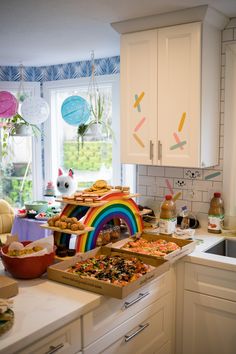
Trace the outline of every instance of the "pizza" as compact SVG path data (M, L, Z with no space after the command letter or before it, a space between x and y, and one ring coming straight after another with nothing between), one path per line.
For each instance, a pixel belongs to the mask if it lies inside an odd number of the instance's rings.
M100 255L93 257L89 258L83 261L78 262L67 269L67 272L75 274L83 278L90 278L99 280L114 284L120 286L124 286L131 282L132 282L139 278L151 270L152 267L142 262L142 261L135 257L126 258L119 255Z
M139 238L141 239L135 239L126 243L122 248L134 252L147 255L152 255L156 256L163 257L172 252L181 248L174 242L169 242L163 239L159 239L154 241L149 241L143 238Z

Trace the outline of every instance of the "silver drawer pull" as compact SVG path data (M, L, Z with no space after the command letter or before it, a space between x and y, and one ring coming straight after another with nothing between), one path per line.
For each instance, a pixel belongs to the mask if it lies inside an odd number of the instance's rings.
M149 295L149 292L145 292L147 293L140 293L137 298L130 302L125 302L124 304L124 308L126 309L130 307L142 299L148 295Z
M56 346L50 346L49 349L45 354L52 354L59 350L60 349L64 347L64 345L65 344L61 343Z
M131 341L130 340L141 332L150 325L148 324L150 323L147 323L143 325L139 325L137 331L136 331L130 335L125 335L125 342Z

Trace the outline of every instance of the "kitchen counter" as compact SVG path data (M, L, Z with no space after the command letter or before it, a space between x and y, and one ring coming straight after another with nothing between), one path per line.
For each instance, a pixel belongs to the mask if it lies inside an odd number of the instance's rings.
M77 288L47 280L46 275L40 278L31 280L18 280L19 290L18 295L14 297L14 304L13 309L15 316L15 321L13 327L4 334L0 336L0 353L13 353L21 349L34 342L40 338L52 332L83 315L99 305L101 296L94 293L81 290ZM0 263L0 275L10 275L5 272Z
M19 280L19 294L14 299L14 305L13 310L15 314L15 322L13 326L10 330L0 337L0 353L13 353L22 349L28 345L56 330L81 316L99 306L103 297L95 293L84 291L74 287L51 281L45 276L32 280ZM223 239L226 236L210 234L199 229L195 236L196 241L201 240L192 253L179 261L189 262L212 266L218 268L236 271L236 259L234 258L219 256L203 252ZM8 275L4 270L0 263L0 275Z
M236 236L230 236L230 233L220 234L212 234L205 232L201 230L197 230L195 237L195 239L198 243L194 251L190 254L185 257L181 260L189 262L218 268L232 271L236 271L236 258L229 257L216 255L215 254L205 253L204 251L215 245L225 238L234 238L236 243Z

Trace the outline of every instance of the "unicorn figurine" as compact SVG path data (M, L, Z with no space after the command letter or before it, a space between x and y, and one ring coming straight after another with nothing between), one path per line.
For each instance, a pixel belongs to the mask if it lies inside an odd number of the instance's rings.
M72 169L69 169L68 174L69 175L63 174L63 172L60 167L58 170L57 184L57 188L59 192L63 195L69 195L73 194L76 190L76 182L73 176L74 174Z

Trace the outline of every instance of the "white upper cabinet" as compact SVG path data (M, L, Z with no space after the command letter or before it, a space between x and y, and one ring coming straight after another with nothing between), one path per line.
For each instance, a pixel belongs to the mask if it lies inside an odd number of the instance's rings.
M157 100L157 30L146 31L122 36L121 41L121 126L121 150L122 162L128 163L147 164L153 164L155 162L153 159L154 144L156 143L157 131L157 106L155 103Z
M219 104L220 82L220 30L207 23L196 22L187 24L173 26L121 35L121 162L126 163L187 167L206 167L218 164L219 139Z

